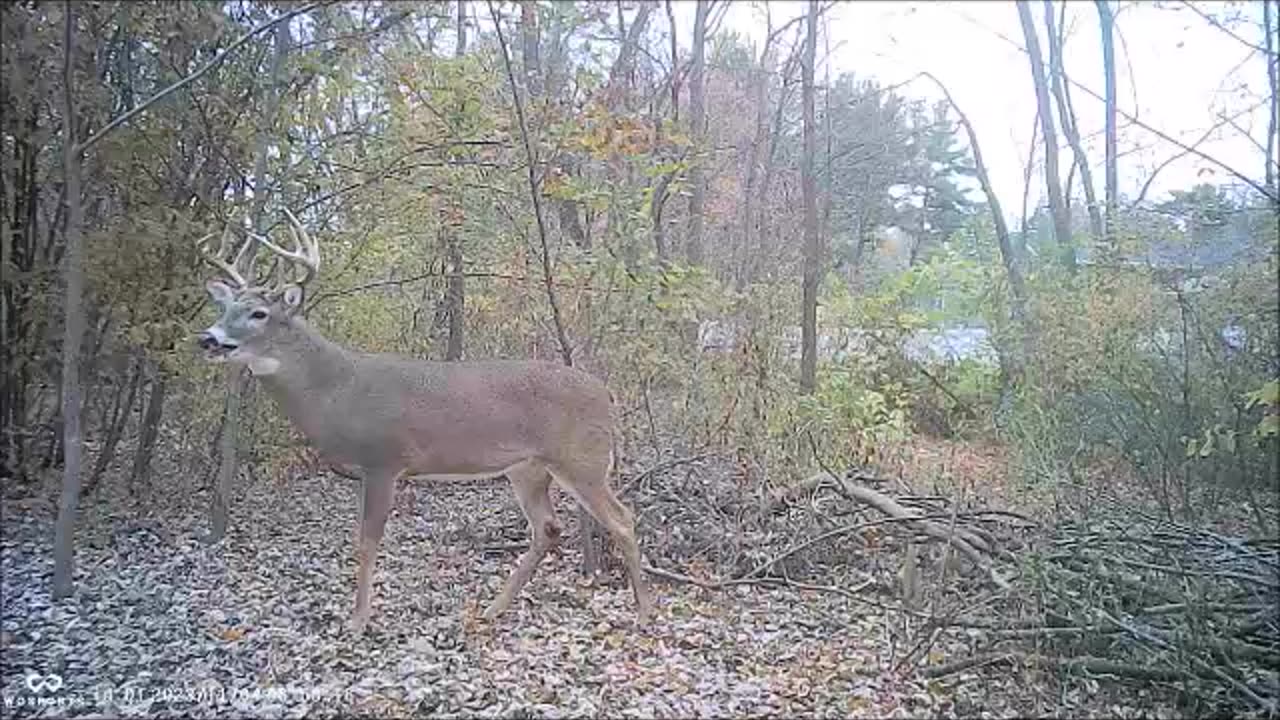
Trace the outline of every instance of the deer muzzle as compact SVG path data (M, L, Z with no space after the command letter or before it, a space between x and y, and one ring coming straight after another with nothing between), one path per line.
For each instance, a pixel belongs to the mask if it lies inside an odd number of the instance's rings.
M230 340L215 326L199 333L197 337L197 343L209 359L221 359L239 348L239 344Z

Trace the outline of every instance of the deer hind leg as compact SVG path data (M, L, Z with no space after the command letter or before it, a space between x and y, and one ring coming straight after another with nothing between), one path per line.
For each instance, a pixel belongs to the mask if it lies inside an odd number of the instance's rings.
M606 447L605 451L595 457L579 458L551 466L551 474L610 533L621 552L637 605L638 622L642 625L647 621L652 607L652 598L643 574L639 549L636 541L634 515L616 497L607 483L612 464L612 453Z
M535 460L528 460L510 469L506 473L512 484L514 492L529 525L531 537L530 547L520 558L516 568L508 579L503 589L485 611L484 619L491 620L507 610L525 584L531 579L542 560L559 542L561 533L548 492L551 479L544 464Z
M356 606L352 618L352 630L357 633L363 630L371 615L372 577L387 518L394 503L396 485L401 473L397 471L368 471L363 482L363 498L361 504L360 535L358 557Z

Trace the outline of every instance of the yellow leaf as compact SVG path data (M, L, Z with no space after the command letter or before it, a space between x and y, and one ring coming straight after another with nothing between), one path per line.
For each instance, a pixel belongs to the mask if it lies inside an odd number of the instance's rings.
M244 637L245 632L242 628L236 627L232 627L222 631L221 636L224 641L236 641Z

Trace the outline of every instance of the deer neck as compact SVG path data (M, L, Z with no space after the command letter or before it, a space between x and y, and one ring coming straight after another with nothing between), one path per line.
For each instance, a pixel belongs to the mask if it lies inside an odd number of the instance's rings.
M261 383L291 417L308 411L304 405L308 397L331 397L335 391L346 386L354 375L354 362L347 350L325 338L298 318L291 318L273 345L270 361L274 363L274 371L260 376Z

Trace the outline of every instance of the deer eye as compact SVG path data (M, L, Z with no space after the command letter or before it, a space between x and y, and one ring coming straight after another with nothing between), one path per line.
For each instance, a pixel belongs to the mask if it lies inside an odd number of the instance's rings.
M268 314L266 310L260 309L254 309L250 314L250 318L256 320L262 320L267 318Z

